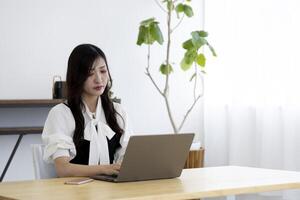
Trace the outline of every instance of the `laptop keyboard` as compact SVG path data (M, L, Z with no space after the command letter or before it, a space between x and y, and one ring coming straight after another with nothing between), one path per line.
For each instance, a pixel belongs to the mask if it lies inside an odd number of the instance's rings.
M118 175L117 174L109 175L105 175L101 174L101 175L92 176L92 178L100 180L115 181L117 179Z
M113 174L111 175L106 175L110 177L117 178L118 176L118 174Z

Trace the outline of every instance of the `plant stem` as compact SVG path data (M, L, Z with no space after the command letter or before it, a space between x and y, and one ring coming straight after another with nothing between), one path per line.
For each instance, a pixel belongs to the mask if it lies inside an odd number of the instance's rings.
M171 29L171 33L173 33L174 30L179 27L179 26L183 20L184 16L183 14L182 17L181 17L179 22L177 23L175 27Z
M167 13L167 9L166 11L157 0L154 0L155 2L160 8L161 9L166 13Z
M164 96L165 102L167 109L169 117L173 130L175 134L178 134L179 132L178 128L177 128L171 112L171 110L169 102L168 97Z
M147 64L146 73L144 73L148 76L155 87L162 96L164 96L164 95L163 93L157 85L152 76L150 73L150 69L149 71L150 65L150 45L148 45L148 49L147 60Z
M203 94L199 94L198 96L191 106L188 110L183 119L178 129L179 132L183 126L183 125L191 111L195 105L198 100L203 96Z
M176 134L179 132L177 128L172 114L168 97L169 97L169 74L167 74L166 77L165 86L163 95L165 100L165 105L166 103L167 110L172 127L175 134ZM172 10L170 9L168 9L167 21L167 25L168 29L167 28L168 34L167 47L166 64L168 67L169 63L170 54L171 36L171 14Z
M170 51L171 39L171 10L168 10L167 20L167 24L168 30L167 28L168 33L167 36L168 36L167 42L167 46L166 63L167 67L169 64ZM164 91L164 95L168 96L169 84L168 86L169 78L169 73L167 73L166 76L165 86Z
M194 88L193 92L194 98L194 102L196 99L196 93L197 79L197 65L196 64L194 65L195 69L195 75Z
M185 122L192 109L193 109L198 100L203 96L204 92L204 81L202 76L200 75L201 80L201 84L202 88L201 92L194 101L184 116L184 117L178 129L179 132L183 126L183 125Z

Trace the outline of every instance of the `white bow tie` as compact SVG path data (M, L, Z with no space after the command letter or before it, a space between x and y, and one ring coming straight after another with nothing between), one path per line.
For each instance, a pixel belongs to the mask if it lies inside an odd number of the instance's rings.
M89 120L90 120L86 125L84 132L84 137L85 139L90 141L89 158L89 165L107 164L110 164L110 160L109 153L107 137L110 140L115 134L115 133L110 127L100 120L101 117L105 119L104 112L103 114L99 112L97 113L96 118L96 119L93 118L91 114L92 113L85 113L89 116ZM97 125L97 130L96 128Z

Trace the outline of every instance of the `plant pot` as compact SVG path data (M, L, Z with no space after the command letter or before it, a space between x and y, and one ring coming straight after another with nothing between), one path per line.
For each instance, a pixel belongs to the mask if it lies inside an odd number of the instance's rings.
M204 148L201 147L200 149L196 150L190 150L189 153L188 158L185 164L185 167L183 168L202 168L204 165L204 152L205 152Z

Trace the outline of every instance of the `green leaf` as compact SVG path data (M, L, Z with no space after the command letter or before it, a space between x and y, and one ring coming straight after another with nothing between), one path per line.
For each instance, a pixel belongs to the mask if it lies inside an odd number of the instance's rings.
M148 29L147 27L147 33L145 38L145 42L143 43L148 44L152 45L155 41L155 40L150 33L149 27Z
M186 57L192 60L194 60L197 56L197 51L193 49L191 50L186 51L185 56Z
M190 50L185 53L185 57L189 60L190 60L190 62L196 61L195 60L197 56L197 51L193 49L191 50Z
M185 41L182 45L183 48L187 50L190 50L194 48L194 46L192 40L193 39L188 39L190 40Z
M137 45L139 45L139 46L143 44L145 42L147 33L147 28L144 26L140 26L139 29L138 37L137 41Z
M174 9L174 5L172 1L168 1L167 4L168 11L169 10L173 10Z
M192 63L186 61L185 57L184 57L181 62L180 65L181 65L181 69L184 71L186 71L191 67Z
M204 68L206 63L206 59L204 55L204 53L203 55L202 53L198 55L196 59L196 63L203 68Z
M191 31L192 38L197 39L198 39L202 36L200 36L198 31L193 31L192 33Z
M150 27L146 27L144 26L142 33L143 41L142 43L146 44L151 45L155 42L155 40L150 33Z
M208 43L207 42L205 38L201 37L198 31L194 31L191 33L192 37L192 42L194 46L198 49L203 45Z
M192 17L194 14L191 6L187 5L184 5L184 12L187 17Z
M161 31L158 25L156 24L158 23L151 23L150 26L150 33L152 38L160 44L162 45L164 40L163 41L163 36Z
M190 50L186 52L183 59L182 58L181 64L181 68L185 71L189 69L195 60L197 56L197 51L195 50Z
M170 74L173 70L172 66L169 64L170 65L162 64L160 67L160 72L165 75L166 75Z
M211 45L207 43L208 46L214 57L215 56L216 58L217 55L214 49Z
M194 73L191 77L189 81L191 82L196 76L196 73Z
M176 7L175 9L177 13L184 12L184 5L181 3L179 3Z
M139 24L142 26L148 26L152 23L155 22L155 18L151 18L144 20Z
M197 31L200 37L207 37L208 35L208 33L204 31Z

